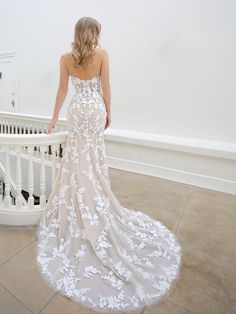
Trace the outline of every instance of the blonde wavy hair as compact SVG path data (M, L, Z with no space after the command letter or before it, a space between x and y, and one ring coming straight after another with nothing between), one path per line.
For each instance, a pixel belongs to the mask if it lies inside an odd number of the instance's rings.
M84 68L86 68L91 60L93 60L94 48L100 45L98 41L100 35L101 29L101 25L95 18L89 17L83 16L85 17L80 18L75 25L74 32L74 39L71 44L72 48L72 56L74 60L74 66L77 67L81 66Z

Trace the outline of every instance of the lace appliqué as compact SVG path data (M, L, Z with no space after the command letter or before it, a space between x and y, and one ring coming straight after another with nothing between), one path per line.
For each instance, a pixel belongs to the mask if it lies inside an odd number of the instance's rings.
M58 175L37 229L38 242L36 256L37 265L43 277L53 289L94 310L108 313L131 312L158 302L169 292L179 273L182 253L177 238L160 222L139 211L122 207L111 190L104 141L104 131L106 120L106 113L104 101L100 89L100 76L86 82L72 76L72 82L75 86L76 94L72 97L68 110L67 117L69 133L63 153Z

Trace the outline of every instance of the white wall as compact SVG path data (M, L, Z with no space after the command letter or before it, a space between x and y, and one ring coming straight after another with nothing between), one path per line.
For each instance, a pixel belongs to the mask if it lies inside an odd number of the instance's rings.
M18 58L19 88L19 112L43 115L52 115L59 78L59 59L61 54L70 50L70 45L73 38L74 25L81 16L92 16L98 19L102 25L101 46L108 50L110 57L110 71L112 95L112 121L111 128L212 140L231 142L236 142L236 87L236 2L232 0L151 0L144 1L132 0L111 1L107 0L93 1L64 0L58 1L28 1L8 0L0 3L0 52L16 50ZM68 104L73 92L72 88L63 106L60 116L65 117Z

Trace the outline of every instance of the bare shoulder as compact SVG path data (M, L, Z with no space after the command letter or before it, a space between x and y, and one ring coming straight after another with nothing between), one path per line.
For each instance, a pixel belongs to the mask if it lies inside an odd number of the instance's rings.
M70 52L66 52L62 54L61 57L61 62L63 62L67 68L67 69L71 67L70 66L72 63L72 58L73 58L71 53Z
M109 56L108 55L108 53L106 49L98 47L96 47L96 49L97 53L101 55L103 57Z
M61 55L61 59L66 60L64 61L71 59L72 55L70 52L66 52Z

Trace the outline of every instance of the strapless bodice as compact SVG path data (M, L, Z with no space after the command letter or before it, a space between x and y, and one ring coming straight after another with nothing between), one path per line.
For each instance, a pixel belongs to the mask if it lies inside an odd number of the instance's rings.
M68 129L71 134L76 134L79 136L86 136L83 132L83 128L85 128L84 122L88 120L89 128L87 125L86 127L89 131L87 136L93 136L99 130L103 133L105 126L106 108L102 92L100 86L100 76L96 76L91 79L87 80L83 80L76 76L71 76L71 80L73 85L75 89L75 93L72 97L68 107L67 113L67 117ZM101 120L98 127L98 120L93 121L95 115L97 117ZM95 133L92 131L93 127L96 131Z
M71 78L72 84L73 84L75 88L76 94L82 94L86 95L96 93L101 93L100 78L102 76L98 75L100 76L96 76L91 79L85 80L80 79L78 76L70 76Z

